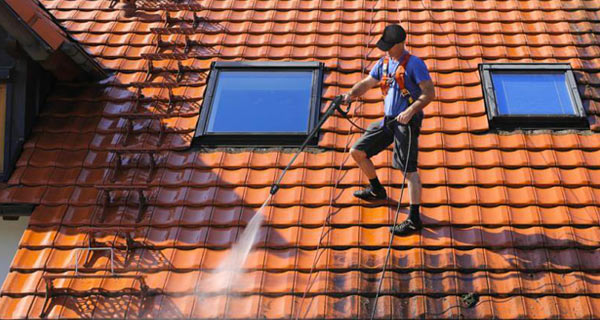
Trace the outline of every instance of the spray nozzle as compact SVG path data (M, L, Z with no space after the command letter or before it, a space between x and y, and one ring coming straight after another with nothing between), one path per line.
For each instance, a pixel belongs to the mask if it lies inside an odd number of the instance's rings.
M333 99L332 103L335 107L336 110L346 117L351 107L351 101L345 111L341 106L344 98L343 95L338 95Z

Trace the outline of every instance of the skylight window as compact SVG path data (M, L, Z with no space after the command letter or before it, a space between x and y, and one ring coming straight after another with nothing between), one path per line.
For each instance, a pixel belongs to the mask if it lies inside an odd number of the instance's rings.
M551 128L582 127L586 125L585 114L570 65L566 64L480 64L479 68L483 86L483 91L489 120L493 126L500 127L527 128Z
M290 145L302 143L316 124L318 119L321 92L322 72L322 63L313 62L301 63L269 62L215 62L212 67L196 132L197 144L218 145Z

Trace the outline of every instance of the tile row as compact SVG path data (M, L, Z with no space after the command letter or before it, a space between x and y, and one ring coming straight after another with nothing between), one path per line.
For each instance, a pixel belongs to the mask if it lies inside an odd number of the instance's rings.
M600 69L600 63L595 59L565 58L554 58L550 57L541 59L528 57L509 57L505 58L478 58L466 59L453 58L441 60L431 59L424 59L430 72L453 72L457 71L466 72L476 72L478 64L483 63L569 63L574 70L579 71L579 70L588 71ZM275 51L265 52L266 48L260 48L255 51L257 56L243 56L244 60L255 61L314 61L314 57L309 57L295 54L291 46L279 48ZM106 69L111 71L116 70L129 72L133 72L137 71L142 72L147 70L147 62L145 59L115 58L110 58L96 57L96 60ZM318 60L323 62L326 68L342 72L359 72L367 67L369 64L365 63L364 59L342 59L335 57L323 57ZM224 61L239 61L241 56L239 55L243 48L236 48L231 51L232 56L224 56L219 53L219 58ZM379 54L370 58L373 63L381 57ZM161 60L160 63L164 65L173 62L173 60ZM183 60L188 65L195 63L191 60L199 60L190 58L189 60ZM208 58L201 61L210 61ZM263 54L258 57L259 52ZM235 56L232 54L239 54Z
M103 115L103 111L104 107L114 106L116 102L96 101L95 102L84 100L77 101L64 99L57 95L53 96L51 93L47 99L45 106L39 113L40 118L48 116L53 117L70 117L72 116L86 118L84 117L95 118ZM132 107L135 101L130 102ZM146 109L151 107L146 105ZM122 112L127 112L126 110L122 110Z
M54 108L61 108L59 104L65 104L62 108L77 107L78 104L88 107L95 106L102 106L108 102L121 104L125 104L121 107L133 107L138 99L138 88L131 86L113 86L105 85L92 87L69 84L61 84L48 98L48 103ZM164 84L157 83L156 86L145 87L141 89L139 99L140 103L149 104L154 107L158 107L167 104L170 100L172 104L179 104L186 103L187 108L198 107L197 103L202 100L204 88L204 81L201 83L187 83L170 88L164 88ZM181 107L176 108L172 107L173 111L178 111ZM108 78L113 82L119 80ZM155 103L160 103L160 106L156 106ZM171 94L171 100L168 99Z
M593 38L599 30L595 25L588 21L582 22L561 22L553 23L541 22L529 23L525 22L505 23L480 23L476 22L464 23L449 22L445 23L435 23L429 22L417 24L409 23L409 49L414 47L413 39L422 39L421 36L440 38L447 38L441 43L445 43L453 39L462 39L462 44L471 37L478 35L516 35L520 37L527 35L539 37L551 37L552 42L545 43L535 42L536 46L543 45L582 45L594 46L592 41L587 43L582 40ZM304 46L317 44L321 46L363 46L368 44L372 46L377 36L367 39L365 34L334 34L318 33L320 29L316 29L312 33L291 34L278 31L286 26L283 22L268 22L273 26L269 29L261 32L205 34L201 32L189 35L189 38L204 44L233 46L237 40L243 44L256 46L269 44L274 46L291 45ZM138 46L156 44L156 36L148 32L138 33L117 33L105 30L115 26L114 21L110 23L95 23L84 29L73 33L74 37L81 43L85 45L121 45ZM184 44L183 39L174 34L160 36L162 41ZM254 24L248 27L251 31L262 26ZM435 47L443 47L439 44L434 42Z
M471 149L479 150L500 149L504 151L526 149L532 151L556 150L567 151L578 149L593 150L600 142L600 136L595 134L585 133L577 134L557 131L553 132L530 134L521 132L514 132L510 134L487 134L483 135L467 133L451 134L438 132L429 134L423 134L419 136L419 147L422 149L442 149L450 151L456 150ZM451 108L457 108L457 106L451 104L442 106L444 113ZM424 109L437 108L436 103Z
M437 58L444 59L457 57L474 58L482 56L488 58L521 57L543 58L547 57L568 58L572 57L591 58L598 54L597 37L593 33L557 35L544 33L540 34L499 34L428 34L408 36L407 47L410 52L425 59ZM364 37L333 35L322 33L310 33L301 35L275 34L267 32L258 34L239 33L209 36L198 34L188 38L198 43L190 49L191 55L200 56L222 55L230 56L235 47L241 47L245 56L254 56L253 52L266 48L274 52L283 48L291 48L295 56L301 55L321 57L334 53L345 59L363 57L374 46L375 39L368 39ZM130 43L123 42L121 33L109 36L90 33L79 33L78 37L89 53L107 58L122 57L137 57L144 53L153 53L158 50L162 53L168 53L173 51L182 52L186 40L180 35L164 35L159 38L164 44L161 48L156 48L157 36L150 35L141 39L146 42L135 43L135 38L130 39Z
M526 249L511 248L497 249L475 248L468 250L452 248L433 249L404 247L400 249L392 248L388 270L402 272L414 270L424 270L430 272L453 270L463 272L487 271L557 272L561 273L577 271L599 273L597 261L600 256L600 249L591 250L574 248L562 249L550 249L546 248ZM251 251L243 266L244 270L256 270L283 271L296 270L305 272L326 270L338 272L344 272L357 270L371 272L381 270L387 254L387 247L371 250L360 248L337 249L327 248L308 250L296 247L288 248L257 248ZM230 252L230 249L217 250L205 248L187 249L167 248L163 249L136 249L127 256L124 250L114 250L114 267L116 272L141 272L145 274L166 270L181 272L195 271L199 269L206 271L215 271ZM30 272L40 271L53 272L74 271L76 254L73 250L55 249L51 248L35 249L19 248L16 253L11 266L11 271ZM110 254L96 253L86 261L82 257L78 269L85 273L110 270Z
M408 49L416 55L426 59L440 58L445 59L460 57L465 59L482 57L489 59L526 57L535 59L552 58L570 58L593 59L598 52L597 37L592 34L573 36L543 34L539 35L518 34L502 35L504 34L490 35L473 34L463 35L437 35L430 34L409 36ZM293 58L314 57L327 59L333 54L343 59L364 58L367 53L372 60L373 55L370 51L374 45L373 40L363 39L346 40L327 35L328 41L316 42L319 35L314 33L296 37L279 39L276 35L268 33L254 36L242 33L238 35L227 35L211 37L203 36L193 36L189 38L199 43L191 47L190 55L198 58L207 57L239 57L252 58L263 52L268 57L276 58L280 56ZM105 58L129 57L135 58L144 53L152 53L156 51L156 38L148 37L147 42L134 45L125 45L95 34L79 34L81 41L92 55ZM161 53L179 52L183 50L184 40L173 37L161 37L162 42L171 44L160 48ZM175 42L180 47L176 49Z
M538 60L557 59L564 60L569 59L583 61L577 65L588 63L593 63L593 59L600 54L600 47L587 45L580 46L558 43L553 46L544 45L538 47L526 46L526 41L512 44L510 40L506 42L508 46L514 45L516 47L509 47L499 46L504 40L499 38L497 43L487 43L473 39L465 41L452 41L444 36L444 41L437 39L426 39L410 43L416 47L409 49L411 53L423 59L431 69L435 60L462 59L474 60L479 59L487 60L494 59L529 59ZM251 46L239 43L228 46L217 44L205 44L191 47L187 57L201 59L256 59L307 58L323 60L335 57L342 59L363 59L370 50L362 46L344 47L335 45L327 46L308 45L304 46L293 46L289 45L275 46L268 44L258 44ZM155 53L157 48L153 45L134 47L126 45L88 45L87 50L92 56L103 59L139 59L142 55ZM166 58L170 54L179 53L184 49L172 47L168 50L164 49L160 51ZM434 70L447 72L451 70L435 64ZM600 38L592 39L584 43L595 43L600 42ZM440 49L428 45L438 42ZM375 55L368 59L378 59ZM419 45L426 46L418 49ZM540 40L547 44L546 40ZM460 46L458 50L456 46Z
M421 123L420 132L424 134L438 133L439 132L452 134L486 132L490 127L487 114L478 114L480 115L456 117L435 116L425 117ZM362 133L362 129L356 128L344 119L339 119L342 121L334 121L338 118L330 118L322 127L322 134L319 143L320 147L325 148L344 149L348 133L353 134ZM359 121L361 128L366 129L370 123L375 121L363 119L363 121Z
M482 39L493 39L493 35L513 35L517 37L531 36L537 39L545 37L554 41L545 43L537 41L534 45L539 46L551 45L555 46L568 45L593 46L594 42L584 42L594 38L598 30L596 26L588 21L582 22L563 22L553 23L541 22L529 23L525 22L505 23L479 23L475 22L465 23L435 23L409 24L409 39L408 44L411 49L414 45L412 39L444 38L443 44L453 39L463 43L471 37L478 39L482 35L487 36ZM233 32L210 34L200 32L189 35L190 39L205 44L234 46L236 41L250 45L265 45L270 44L275 46L292 45L304 46L317 44L321 46L363 46L369 44L374 45L376 37L372 32L372 38L367 39L365 34L331 34L321 33L319 28L307 31L315 31L291 35L280 30L287 28L286 22L267 22L248 26L249 30L262 28L261 32ZM105 29L116 26L113 24L95 23L72 34L81 43L87 45L99 45L103 44L136 46L156 44L156 36L148 32L130 33L117 33ZM176 35L162 35L161 40L172 43L176 42L183 43L181 38ZM263 24L271 24L266 29ZM434 42L435 47L442 46Z
M224 272L209 272L195 271L189 272L160 271L144 275L145 283L152 289L158 290L165 295L187 295L196 294L210 296L222 295L226 289L233 295L249 295L258 293L268 296L288 294L301 296L306 292L309 297L318 294L342 296L359 295L369 295L377 292L377 284L382 274L358 271L338 272L321 271L313 274L295 271L276 272L262 271L252 271L243 273L236 277L236 282L229 285L217 286L213 283L220 277L227 278ZM469 293L480 295L510 296L523 295L555 295L564 296L597 294L600 274L575 271L567 273L543 272L533 273L514 271L498 273L483 271L468 273L449 271L434 273L415 271L404 273L390 271L382 283L381 294L390 294L406 296L425 295L461 295ZM30 274L13 271L8 274L2 289L2 295L21 296L47 293L42 275L60 276L73 274L72 272L60 273L47 273L36 271ZM77 291L100 287L109 292L116 292L137 285L129 279L120 280L100 277L109 275L104 272L96 272L98 279L73 279L55 280L57 285Z
M542 151L517 149L512 151L507 151L492 149L491 150L481 151L474 150L448 151L437 150L433 151L424 151L419 153L420 162L419 165L424 168L441 167L460 167L471 166L475 163L477 167L493 167L500 166L509 168L526 167L581 167L594 168L600 165L600 162L595 160L596 151L572 150L565 151L553 150L540 150ZM387 155L391 157L391 152Z
M352 12L372 8L378 10L420 10L425 3L429 9L446 10L452 9L461 10L488 10L492 9L503 10L556 10L591 9L598 8L598 4L590 0L570 0L558 2L543 0L527 1L519 0L495 0L488 3L482 3L478 1L466 0L455 1L433 0L422 1L414 0L397 3L381 4L377 1L372 0L364 1L351 0L341 4L334 1L307 0L276 3L266 0L245 1L239 0L210 0L202 3L202 7L208 10L229 10L233 11L246 10L254 10L261 8L268 10L313 10L317 9L342 11L347 15L347 11ZM97 9L109 10L98 0L92 0L84 4L76 3L66 0L42 0L41 2L47 9L77 9L82 11ZM110 8L115 10L124 8L123 4ZM142 8L151 8L158 6L148 5ZM154 12L152 8L147 10Z
M322 319L326 318L349 319L370 318L371 312L369 306L374 303L374 298L354 295L344 297L323 295L312 296L305 299L297 296L287 295L274 297L254 294L247 296L233 296L221 295L208 298L197 295L171 296L161 295L150 297L143 301L136 297L129 296L115 297L103 297L96 299L69 297L55 298L57 302L49 304L47 318L136 318L140 317L157 318L173 318L213 319L217 318L238 319L274 318L278 319L298 317L304 319ZM378 300L375 319L449 318L474 319L490 318L517 319L531 318L544 319L554 318L571 319L596 318L600 317L600 311L595 308L600 302L597 297L589 296L558 297L554 296L531 297L527 296L515 296L505 297L481 296L473 308L466 308L459 296L453 295L438 297L420 295L409 297L400 297L392 295L382 295ZM6 296L0 297L0 313L3 317L37 319L43 307L44 297L31 295L17 298ZM77 308L81 304L86 308Z
M37 133L80 133L82 134L95 133L107 134L112 133L127 132L130 125L130 136L143 132L158 134L162 131L166 133L172 132L183 133L187 133L195 131L198 120L198 114L194 116L184 117L171 117L150 119L141 114L138 119L133 116L123 117L61 117L45 116L39 117L34 128L32 130Z
M63 133L37 132L32 132L24 147L46 150L59 149L64 149L74 151L78 151L87 149L99 151L108 150L129 150L163 151L188 150L195 132L175 132L167 131L161 138L158 133L153 133L143 132L138 134L128 135L124 133L107 134L107 135L96 133L79 133L75 132Z
M497 248L577 248L596 249L600 248L600 227L575 228L570 226L551 228L535 226L524 228L505 226L492 228L479 226L463 227L437 226L426 227L418 233L404 238L394 237L392 244L395 248L405 247L442 248L450 247L459 248L472 248L476 247ZM363 247L374 249L379 248L386 248L390 240L391 234L388 227L364 227L360 226L323 228L289 227L284 228L267 226L262 226L256 235L255 246L259 248L314 248L318 246L330 248L340 248ZM202 248L223 249L230 248L240 237L245 227L217 227L213 226L193 227L139 227L127 234L135 243L135 247L154 249L174 248L183 249ZM96 241L110 247L113 246L126 247L124 232L115 235L117 228L109 228L114 231L90 233L80 231L78 227L30 227L24 232L19 248L38 249L50 248L63 249L86 248L90 237Z
M94 206L74 206L60 205L56 206L38 205L29 220L32 230L36 227L64 227L99 226L114 230L122 226L127 227L200 227L204 226L221 227L245 226L255 214L255 209L247 207L152 207L148 209L151 214L144 215L139 223L135 221L137 207L107 208L108 213L105 223L95 223L91 220L98 209ZM491 207L438 205L438 206L421 208L421 217L424 224L432 227L450 225L457 227L480 226L496 227L501 226L523 227L528 226L544 226L548 227L567 226L589 227L598 225L600 218L600 209L597 205L578 207L557 206L553 207L528 206L518 207L503 205ZM355 226L375 227L393 224L398 206L392 205L374 207L370 206L358 206L336 207L325 206L313 207L299 206L279 207L267 206L263 211L265 226L282 227L300 226L308 228L321 227L325 228ZM402 221L407 213L403 207L397 217Z
M424 169L448 168L459 169L471 167L481 169L500 167L508 169L518 169L524 167L531 167L537 169L556 167L563 169L586 168L587 174L595 175L595 171L600 165L600 150L575 149L571 150L563 149L530 150L524 149L460 149L452 150L436 149L437 145L424 145L419 152L419 168ZM259 151L242 151L235 153L220 151L207 153L195 152L162 151L155 155L156 167L177 170L183 174L188 169L228 169L251 168L255 170L285 167L296 154L286 151L273 151L267 152ZM116 159L115 153L104 148L97 150L90 150L82 147L69 149L58 146L54 148L33 148L33 144L27 144L16 167L46 168L56 166L56 168L76 170L80 167L84 169L102 169L114 167ZM326 151L328 152L301 152L290 168L307 168L311 169L334 168L357 168L356 164L347 152ZM371 158L376 168L391 168L392 153L391 149L387 149ZM125 154L122 158L122 164L127 166L138 164L149 168L149 160L147 156ZM64 162L54 164L55 159L67 157ZM419 140L424 141L425 134Z
M198 114L201 102L197 101L179 101L169 104L169 101L156 100L150 101L146 99L140 100L139 105L135 99L128 100L116 99L112 99L112 101L86 101L90 97L86 95L79 97L69 99L62 95L57 95L48 97L47 107L40 111L40 117L65 118L75 117L82 118L99 118L102 116L109 118L122 117L134 113L138 113L142 116L157 114L164 114L168 113L174 117L181 117L185 118L199 115ZM111 87L111 91L118 92L116 87ZM76 90L80 87L71 87L71 90ZM99 98L103 96L95 96Z
M569 188L561 186L543 187L524 186L520 187L495 186L489 187L467 186L463 187L435 186L422 188L422 204L426 206L448 205L459 206L473 205L494 206L502 205L521 206L537 205L546 207L563 206L578 206L595 205L600 199L600 188L586 186ZM146 203L161 207L184 206L246 206L253 207L262 205L269 195L270 187L165 187L161 188L149 187L144 193ZM4 202L35 203L53 206L66 204L78 206L101 204L101 193L94 187L60 186L44 186L34 187L12 186L5 189L0 195L0 199ZM353 187L335 189L329 186L317 188L297 186L281 189L270 199L273 206L285 206L300 205L304 206L341 205L359 205L365 202L354 197L352 193L358 189ZM139 206L137 191L112 191L109 206L121 206L128 204ZM389 199L381 200L379 204L394 203L400 198L401 187L387 187ZM408 197L404 196L400 205L409 205Z
M232 28L231 33L240 33L238 22L252 22L246 29L252 37L257 35L257 29L262 28L266 33L273 32L279 33L273 37L279 37L282 23L297 23L302 26L311 23L343 23L344 25L369 24L373 18L373 29L371 34L378 34L382 32L381 23L399 21L392 19L381 19L381 12L376 12L373 16L370 11L365 12L357 11L300 11L296 10L280 11L209 11L201 15L204 19L204 25L199 26L200 30L204 31L211 28ZM535 21L483 21L476 19L469 21L453 21L449 20L437 22L425 20L415 20L410 17L399 22L406 27L410 35L435 34L517 34L521 33L532 34L565 34L569 33L580 34L598 32L598 27L590 21L586 20L576 21L562 21L558 20L548 21L539 20ZM98 37L106 43L126 43L130 45L149 44L144 42L142 34L125 34L123 27L136 28L147 30L147 26L131 25L136 22L157 25L164 21L165 13L158 12L149 14L134 21L124 16L118 11L51 10L60 23L70 28L71 32L85 32L96 33L103 32L112 33L107 37ZM193 12L184 12L170 13L170 17L178 22L173 26L182 27L193 27ZM361 36L354 40L347 34L332 35L339 43L364 43L364 30L356 33ZM331 43L332 39L315 39L314 43ZM272 39L275 44L290 41L282 39L278 40ZM80 24L87 24L88 28L84 30L80 28ZM266 24L272 24L272 28L261 27ZM222 36L213 33L218 39ZM299 37L307 36L299 33ZM395 13L387 12L388 16ZM319 27L315 30L324 30ZM94 42L93 38L87 40ZM115 40L121 38L121 42Z
M249 23L256 24L285 22L289 21L299 25L319 24L324 25L335 25L346 26L339 29L344 33L350 33L350 28L356 25L373 24L372 33L378 34L382 33L385 25L390 22L398 22L408 24L421 24L431 22L451 22L462 23L477 22L483 24L503 23L508 24L518 22L534 23L544 21L551 23L597 21L598 17L597 13L598 7L594 8L557 9L545 10L538 8L528 10L491 8L478 10L457 8L450 8L437 11L421 4L416 10L394 10L388 7L375 10L371 7L363 8L356 10L341 10L341 8L331 11L324 8L293 8L281 10L271 10L270 5L246 8L225 8L211 7L198 13L204 20L204 25L200 24L199 29L209 29L206 25L218 25L227 31L238 32L244 32L231 27L232 25ZM139 11L132 14L132 18L125 16L121 10L73 10L70 16L68 8L61 8L49 7L51 13L56 16L63 27L70 31L76 31L81 30L81 26L90 23L107 24L111 22L116 25L104 31L123 32L143 32L151 28L164 25L165 14L163 10L145 11ZM178 20L178 25L192 24L193 20L192 12L189 11L171 15ZM357 34L368 34L368 28L361 27L355 30ZM244 3L253 4L249 1ZM330 32L335 33L332 28Z
M479 169L498 167L512 168L529 167L539 168L558 167L564 168L581 167L592 169L600 167L597 155L600 150L591 149L597 139L596 135L578 136L581 149L560 148L553 143L553 149L535 148L519 148L512 143L520 140L498 140L494 137L485 137L472 145L479 149L459 149L464 140L460 138L469 136L454 136L457 148L442 149L434 135L422 134L420 138L420 168L426 169L442 167L457 168L474 167ZM240 168L266 169L286 166L295 154L289 151L273 150L240 151L235 153L222 151L200 152L174 151L162 150L155 156L156 167L174 169L206 168L210 169L219 168L231 169ZM108 145L102 148L87 149L85 145L78 147L36 145L28 142L21 158L17 163L17 167L31 166L36 167L44 167L57 166L58 168L71 169L82 166L86 169L92 169L113 167L115 159L114 146ZM326 152L304 152L299 154L290 168L322 168L357 167L347 152L328 151ZM392 151L388 149L371 158L377 168L391 167ZM148 164L148 159L144 159L137 155L130 156L124 155L122 161L142 161L142 164ZM496 145L499 141L506 141L511 147L503 148L504 144ZM355 135L344 141L350 143L359 136ZM59 157L64 158L65 162L53 163ZM49 134L53 136L62 138L72 136ZM548 141L541 134L539 142ZM442 142L452 141L447 139Z
M124 158L121 162L122 168L115 172L115 163L110 167L93 169L77 167L72 168L44 167L18 167L11 176L8 184L32 187L39 186L67 186L90 187L108 182L112 178L116 184L126 184L129 180L133 185L145 184L149 187L207 187L211 186L230 187L246 186L251 187L267 187L278 181L283 169L253 169L249 168L231 169L218 168L210 169L191 168L179 169L160 168L153 172L145 168L151 165L144 158L146 154L130 158ZM568 188L585 186L600 187L600 170L579 167L573 168L559 168L555 167L537 168L520 167L516 168L493 167L489 168L465 167L466 168L429 167L420 169L421 183L427 188L442 185L454 187L472 186L491 187L498 186L521 187L550 187L561 185ZM279 184L283 187L305 186L312 188L330 186L346 187L369 184L368 180L360 170L352 163L353 167L340 170L329 168L316 169L298 168L288 170ZM387 167L378 169L378 177L383 185L401 186L403 179L400 171Z

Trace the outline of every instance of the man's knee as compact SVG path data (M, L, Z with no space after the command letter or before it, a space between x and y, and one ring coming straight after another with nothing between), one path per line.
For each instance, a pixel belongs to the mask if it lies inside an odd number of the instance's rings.
M350 153L354 160L357 161L363 160L367 158L367 156L365 152L357 149L351 148Z
M407 172L407 178L409 182L409 183L420 184L420 177L417 170L413 172Z

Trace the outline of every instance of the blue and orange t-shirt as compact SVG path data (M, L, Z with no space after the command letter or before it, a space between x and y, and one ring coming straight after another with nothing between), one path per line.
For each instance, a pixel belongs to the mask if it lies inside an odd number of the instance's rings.
M418 84L423 81L432 80L428 70L423 60L418 57L411 55L407 63L405 70L405 86L415 101L421 95L422 91ZM391 84L388 92L384 100L384 112L386 116L396 116L408 107L408 98L403 97L394 78ZM388 62L388 75L393 79L397 69L404 57L409 52L405 51L398 61L389 57ZM370 76L379 81L381 80L383 69L383 59L382 57L370 71Z

